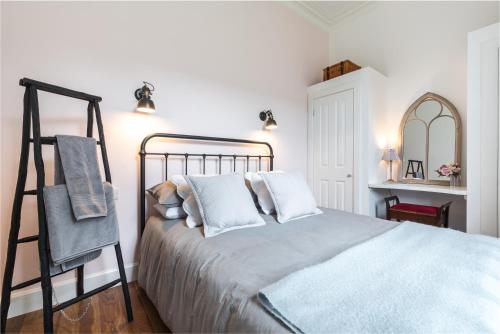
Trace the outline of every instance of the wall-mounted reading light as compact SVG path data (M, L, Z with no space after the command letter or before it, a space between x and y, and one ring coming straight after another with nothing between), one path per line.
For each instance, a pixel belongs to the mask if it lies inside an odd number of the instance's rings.
M269 110L271 109L260 112L259 116L260 120L265 121L265 123L264 128L267 130L277 129L277 124L275 120L271 110Z
M151 99L152 91L154 91L154 86L150 83L144 81L144 86L136 90L134 94L138 102L136 110L139 112L148 113L154 113L155 111L155 107L154 103Z

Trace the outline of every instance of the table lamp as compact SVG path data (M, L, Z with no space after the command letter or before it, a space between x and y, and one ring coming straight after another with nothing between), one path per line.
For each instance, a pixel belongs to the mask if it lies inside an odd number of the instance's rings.
M393 148L386 148L383 153L382 158L381 160L385 161L389 161L390 171L390 176L388 180L385 182L395 182L392 178L392 161L399 161L400 159L395 149Z

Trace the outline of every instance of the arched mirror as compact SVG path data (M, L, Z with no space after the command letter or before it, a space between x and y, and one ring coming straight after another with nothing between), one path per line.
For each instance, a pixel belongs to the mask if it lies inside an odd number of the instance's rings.
M440 176L437 171L442 165L452 163L461 164L461 119L455 107L448 100L434 93L426 93L412 104L404 115L400 127L400 138L401 142L400 149L402 182L413 183L440 184L449 184L449 177Z

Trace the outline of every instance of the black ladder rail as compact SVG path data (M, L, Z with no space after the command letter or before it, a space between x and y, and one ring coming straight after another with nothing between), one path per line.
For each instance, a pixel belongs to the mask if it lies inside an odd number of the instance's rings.
M21 211L28 169L28 165L30 145L29 140L31 127L29 90L25 90L23 102L24 107L23 115L22 140L19 167L11 218L11 224L8 241L7 255L2 287L2 296L0 308L0 332L5 334L8 311L10 306L11 291L17 247L17 241L20 227Z
M102 101L100 97L33 80L24 78L20 80L20 85L26 87L24 98L22 141L18 175L11 219L6 264L2 286L1 313L1 324L0 333L5 333L11 296L11 292L40 282L42 287L44 332L53 334L53 314L66 307L107 289L119 283L122 285L128 321L133 321L133 316L121 250L119 242L115 245L115 249L120 278L86 293L84 289L84 266L82 265L76 268L77 278L76 290L77 296L54 307L52 305L52 287L51 278L70 271L69 270L50 276L50 256L48 248L48 235L43 197L43 188L45 184L45 173L42 152L42 145L54 145L56 141L55 137L41 137L38 98L38 90L88 101L87 114L87 137L93 137L94 112L99 134L98 146L100 145L102 159L106 177L106 181L111 182L111 175L106 151L102 121L98 102ZM17 284L12 286L13 275L18 244L37 241L40 260L40 276ZM39 235L19 238L19 234L23 199L25 195L35 195L37 199L37 205L39 228ZM25 190L30 149L30 143L33 143L34 158L37 177L37 188L32 190ZM31 128L33 133L30 139Z
M45 185L45 173L42 153L42 149L40 129L40 123L38 111L38 98L36 88L30 85L29 88L32 105L32 120L33 124L32 128L34 143L34 156L37 179L37 204L39 227L39 237L38 246L40 262L41 281L43 304L44 332L49 333L53 332L52 292L52 287L50 273L48 250L48 236L47 225L45 219L45 211L43 195L43 188Z

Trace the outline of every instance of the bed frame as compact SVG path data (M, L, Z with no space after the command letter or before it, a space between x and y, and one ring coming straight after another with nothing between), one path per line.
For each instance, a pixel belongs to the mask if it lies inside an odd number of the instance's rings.
M249 163L250 159L258 159L258 166L261 171L262 159L269 159L269 171L273 171L273 162L274 156L272 147L269 143L265 142L242 139L239 139L202 136L166 133L154 133L144 138L141 144L140 151L140 190L139 194L140 208L140 217L141 235L144 230L146 219L146 201L145 170L146 156L163 156L165 160L165 179L168 179L168 162L169 157L184 157L184 175L188 175L188 159L191 157L197 157L202 159L202 173L205 174L206 157L218 158L218 172L220 175L222 171L221 164L223 158L232 158L233 162L233 171L236 172L236 162L238 158L246 159L246 171L249 171ZM269 151L269 155L250 155L232 154L181 153L159 152L146 152L146 146L149 141L156 138L164 138L177 139L189 141L216 142L242 144L265 145Z

